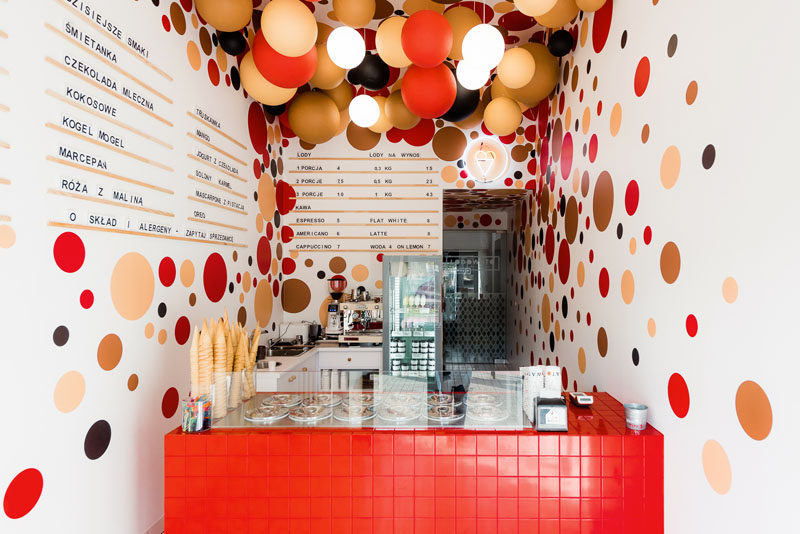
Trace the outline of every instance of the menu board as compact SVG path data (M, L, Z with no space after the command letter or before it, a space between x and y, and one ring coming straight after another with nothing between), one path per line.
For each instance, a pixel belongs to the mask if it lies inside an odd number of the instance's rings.
M147 34L137 35L119 25L123 22L106 15L103 1L61 0L52 3L53 9L44 11L46 79L44 105L46 116L42 131L48 165L45 179L50 207L50 226L240 247L247 247L246 226L249 204L247 150L244 142L229 133L235 129L222 118L225 111L193 104L192 93L180 95L168 68L164 50L151 50ZM227 122L243 119L236 115Z
M352 157L353 151L348 151L348 155L337 156L326 152L325 156L318 156L308 151L298 151L288 157L289 166L284 178L293 187L295 205L289 216L288 225L294 229L292 249L298 251L400 253L417 254L438 254L441 250L441 211L442 201L439 174L439 159L421 152L401 151L393 147L387 151L373 151L362 157Z

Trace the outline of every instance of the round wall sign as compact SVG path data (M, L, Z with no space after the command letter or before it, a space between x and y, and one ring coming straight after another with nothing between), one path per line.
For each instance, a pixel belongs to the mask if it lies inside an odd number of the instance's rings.
M507 170L509 163L509 157L504 145L496 139L491 137L486 137L473 140L468 146L464 156L466 163L466 168L471 177L477 181L485 183L494 181L502 176Z

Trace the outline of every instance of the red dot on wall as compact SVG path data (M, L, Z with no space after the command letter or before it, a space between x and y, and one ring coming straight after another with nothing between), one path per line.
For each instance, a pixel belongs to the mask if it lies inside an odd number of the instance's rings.
M217 302L221 300L224 295L227 283L227 271L224 259L219 253L212 253L207 259L204 266L203 279L204 288L207 296L211 302Z
M586 315L586 320L587 326L591 326L591 315L592 314L588 313Z
M208 75L211 82L214 86L218 86L220 81L220 74L219 69L215 60L211 58L208 63Z
M159 279L164 286L167 287L171 286L174 282L176 277L176 267L174 261L169 257L164 257L159 264L158 274L159 272Z
M59 268L68 273L76 272L82 265L85 259L85 248L81 238L72 232L64 232L55 241L53 249L53 253L55 261Z
M643 233L643 238L645 245L649 245L652 239L652 231L650 226L646 226Z
M171 418L175 413L177 409L179 400L179 395L177 389L171 386L164 394L162 398L162 415L166 418Z
M687 334L691 337L695 337L698 331L698 323L696 318L694 314L689 314L686 318L685 323Z
M644 56L640 60L636 68L634 79L634 89L636 96L641 97L644 93L649 83L650 69L650 62L648 57Z
M165 31L169 32L171 28L171 26L169 18L165 15L163 15L161 20L162 24L163 27Z
M569 385L568 372L566 368L567 367L562 367L561 374L562 384L563 390L567 390ZM558 366L558 362L556 362L557 364Z
M29 468L18 473L11 481L7 487L4 496L3 503L4 513L11 519L18 519L29 513L36 505L41 495L43 487L43 478L41 473L37 469Z
M273 284L272 288L273 290L273 294L276 298L278 296L280 287L277 279L273 280Z
M83 291L80 295L80 302L81 306L85 309L89 309L93 305L94 301L94 297L93 292L87 289Z
M690 394L685 379L678 373L673 373L668 382L668 395L670 406L677 417L682 418L688 414L690 403Z
M625 196L625 203L626 211L628 215L632 215L635 213L638 206L639 198L639 189L638 184L635 180L631 180L628 184L626 189Z
M602 268L599 275L599 289L600 293L603 298L607 297L609 289L610 282L609 278L609 274L606 268Z
M180 345L184 345L188 340L191 334L191 326L190 322L187 317L181 316L177 321L175 327L175 334L176 342Z

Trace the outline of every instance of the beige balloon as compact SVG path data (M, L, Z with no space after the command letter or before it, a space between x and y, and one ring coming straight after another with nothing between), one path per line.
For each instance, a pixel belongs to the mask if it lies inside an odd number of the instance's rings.
M334 13L340 22L346 25L356 28L360 28L366 26L372 19L374 15L376 7L375 0L333 0L332 5Z
M342 68L333 63L328 54L326 44L316 44L318 58L316 70L309 82L314 87L325 90L333 89L342 83L347 72Z
M471 129L479 126L483 119L485 109L492 97L492 93L489 89L484 89L478 106L474 112L470 116L463 120L455 123L455 125L462 129Z
M334 101L325 93L318 91L308 91L298 96L291 104L288 111L288 117L290 128L301 140L315 144L323 143L334 137L340 126L340 114Z
M252 0L196 0L195 3L198 14L207 22L216 29L225 32L231 32L240 30L250 22L252 15L253 7Z
M339 111L340 115L340 120L339 127L336 133L336 137L337 136L345 132L350 122L349 109L345 108L345 109Z
M462 45L464 37L469 30L481 23L481 19L474 10L461 6L457 6L443 13L443 15L447 20L451 27L453 34L453 40L449 57L456 60L463 60Z
M543 26L550 28L560 28L573 19L578 15L579 9L575 0L515 0L515 4L518 10L524 14L536 18L536 21Z
M378 104L380 110L380 114L377 122L368 128L370 130L376 133L383 133L391 129L393 126L386 113L386 105L387 97L379 96L373 96L374 99Z
M520 46L530 52L534 60L536 66L533 77L529 83L522 87L517 89L509 89L510 96L516 100L530 107L536 106L542 99L547 97L555 87L558 81L559 72L557 59L549 51L545 45L537 43L525 43Z
M606 0L576 0L576 3L579 9L587 13L596 11L600 9L606 2Z
M536 66L532 55L525 49L520 47L516 47L507 50L497 68L497 73L504 86L510 89L517 89L524 86L532 80Z
M317 45L322 44L327 42L328 37L333 30L333 28L329 25L321 22L317 22L318 31L317 36L316 43Z
M522 120L522 113L517 102L507 97L499 97L489 102L484 112L484 121L486 128L494 134L500 136L508 135L514 132L520 124Z
M348 108L349 104L353 97L353 93L351 87L347 81L343 81L339 85L332 89L323 91L333 100L340 111Z
M271 105L279 105L287 102L295 95L296 88L287 89L276 86L264 78L260 73L254 63L252 51L248 51L242 60L240 67L240 77L242 85L249 95L262 104Z
M315 45L318 33L317 23L311 11L299 0L271 0L264 8L261 19L261 28L264 36L270 46L281 55L292 57L297 57L306 53Z
M401 130L407 130L417 125L421 119L407 108L402 98L401 91L398 89L390 94L385 103L385 112L386 116L393 126Z
M511 93L511 90L505 86L498 76L493 81L491 85L491 98L505 97L514 98Z
M402 68L411 64L411 60L408 58L403 50L401 42L401 35L402 29L407 18L399 16L392 16L383 21L379 26L376 33L375 41L378 54L383 61L390 66L398 68Z

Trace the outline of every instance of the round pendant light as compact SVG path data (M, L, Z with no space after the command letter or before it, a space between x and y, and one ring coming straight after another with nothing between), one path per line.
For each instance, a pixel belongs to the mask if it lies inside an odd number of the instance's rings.
M336 28L330 33L327 43L327 51L330 58L333 63L343 69L351 69L357 67L362 61L365 55L366 49L364 40L358 31L348 26L341 26Z
M368 128L376 124L381 115L380 107L377 101L372 97L365 94L361 94L352 99L349 105L349 114L351 119L356 125L364 128Z
M505 43L502 34L494 27L488 24L479 24L470 29L464 37L462 45L462 52L464 59L470 62L474 65L490 70L496 67L501 60L505 51Z
M460 85L469 90L477 90L484 86L488 80L490 75L490 70L469 60L463 60L458 63L456 70L456 76Z

